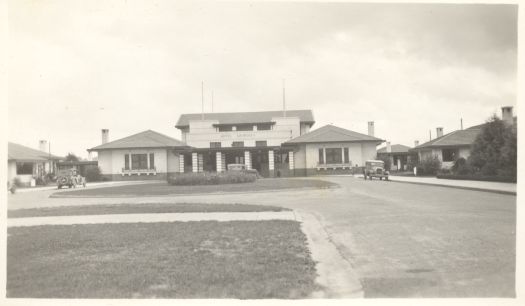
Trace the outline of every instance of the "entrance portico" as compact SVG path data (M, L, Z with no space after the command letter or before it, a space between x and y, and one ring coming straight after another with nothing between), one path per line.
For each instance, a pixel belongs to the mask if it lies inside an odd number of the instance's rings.
M201 172L223 172L227 170L229 164L244 164L247 170L256 169L260 175L264 177L287 176L293 176L293 151L289 148L284 149L279 147L267 147L263 148L257 147L253 148L214 148L200 149L196 148L175 152L179 157L179 173L192 172L196 173Z

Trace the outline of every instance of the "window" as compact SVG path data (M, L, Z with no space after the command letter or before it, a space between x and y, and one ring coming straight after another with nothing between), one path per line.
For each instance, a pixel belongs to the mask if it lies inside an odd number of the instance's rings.
M125 170L129 170L129 154L125 154L124 159L125 159L124 164L124 168Z
M256 141L255 144L256 147L266 147L267 145L267 141Z
M319 164L324 164L324 157L323 148L320 148L319 151Z
M349 148L344 148L344 163L349 163Z
M210 142L210 148L221 148L221 142Z
M443 149L442 152L442 156L443 162L451 162L456 160L458 156L458 150L456 149Z
M154 153L150 153L149 155L150 163L150 167L148 168L153 169L155 168L154 159Z
M232 131L232 126L230 125L226 126L222 125L218 127L220 133L221 132Z
M244 142L242 141L236 141L232 142L232 147L244 147Z
M242 125L237 125L236 128L237 131L253 131L253 125L248 125L244 124Z
M16 165L16 171L17 175L22 175L33 174L33 163L23 162L17 162Z
M147 169L147 161L148 155L146 154L131 154L132 168L133 169Z
M269 124L257 124L257 130L261 131L264 130L271 130L271 126L273 125Z
M342 148L327 148L325 149L326 153L326 162L327 164L331 164L342 163Z

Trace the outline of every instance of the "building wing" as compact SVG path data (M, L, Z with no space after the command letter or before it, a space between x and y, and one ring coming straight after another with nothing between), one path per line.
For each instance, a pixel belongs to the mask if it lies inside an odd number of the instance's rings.
M137 148L165 148L170 147L174 148L179 147L187 147L187 145L182 142L178 140L160 133L151 130L147 130L130 136L113 141L88 149L88 151L97 151L114 149Z
M65 158L63 157L53 155L46 152L30 148L16 143L8 142L8 160L11 160L23 162L33 162L38 161L57 160L61 160Z
M327 125L300 136L283 143L283 145L289 145L307 143L339 142L373 142L382 143L384 140L371 136L359 133L331 125Z
M219 125L249 124L272 123L272 118L279 117L283 117L283 111L263 111L261 112L246 112L224 113L204 113L204 120L217 120ZM298 117L301 123L306 123L312 125L316 122L315 121L311 110L290 110L286 112L286 117ZM192 114L182 114L174 127L181 129L189 126L189 122L195 120L202 120L203 114L201 113L196 113Z

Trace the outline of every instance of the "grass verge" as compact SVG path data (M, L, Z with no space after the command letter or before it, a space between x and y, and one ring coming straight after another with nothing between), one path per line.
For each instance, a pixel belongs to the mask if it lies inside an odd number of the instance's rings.
M304 179L294 179L283 178L279 179L260 179L252 183L234 184L212 185L182 186L173 186L166 183L158 183L115 186L102 188L84 189L80 189L72 191L57 192L51 195L51 197L132 197L157 196L165 196L181 194L198 194L228 192L247 192L271 190L276 190L306 188L313 188L320 189L337 187L338 185L334 183L318 179L314 180Z
M272 211L277 212L279 211L290 210L285 208L273 206L238 204L213 204L191 203L163 204L165 203L153 203L149 204L115 204L93 205L72 206L50 207L12 210L8 210L8 218L42 217L49 216L63 216L86 215L121 214L158 213L183 213L206 212L255 212Z
M14 298L234 298L248 299L269 298L304 298L317 289L315 283L315 265L306 246L306 238L300 229L300 224L295 221L238 221L226 222L203 221L193 222L110 224L8 228L7 255L7 297Z

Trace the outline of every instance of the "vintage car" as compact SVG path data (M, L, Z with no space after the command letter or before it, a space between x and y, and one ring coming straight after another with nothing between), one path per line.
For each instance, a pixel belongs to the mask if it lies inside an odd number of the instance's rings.
M378 177L381 181L384 177L386 181L387 179L388 181L389 172L385 170L384 164L385 165L384 161L378 160L367 160L365 163L364 171L363 175L365 180L370 179L370 180L374 177Z
M246 165L244 164L228 164L227 166L227 170L230 171L241 171L246 170Z
M86 188L86 182L85 178L78 174L76 169L64 169L62 170L58 170L57 177L57 181L58 189L62 189L62 186L68 186L69 188L74 187L75 189L77 185L81 185Z

